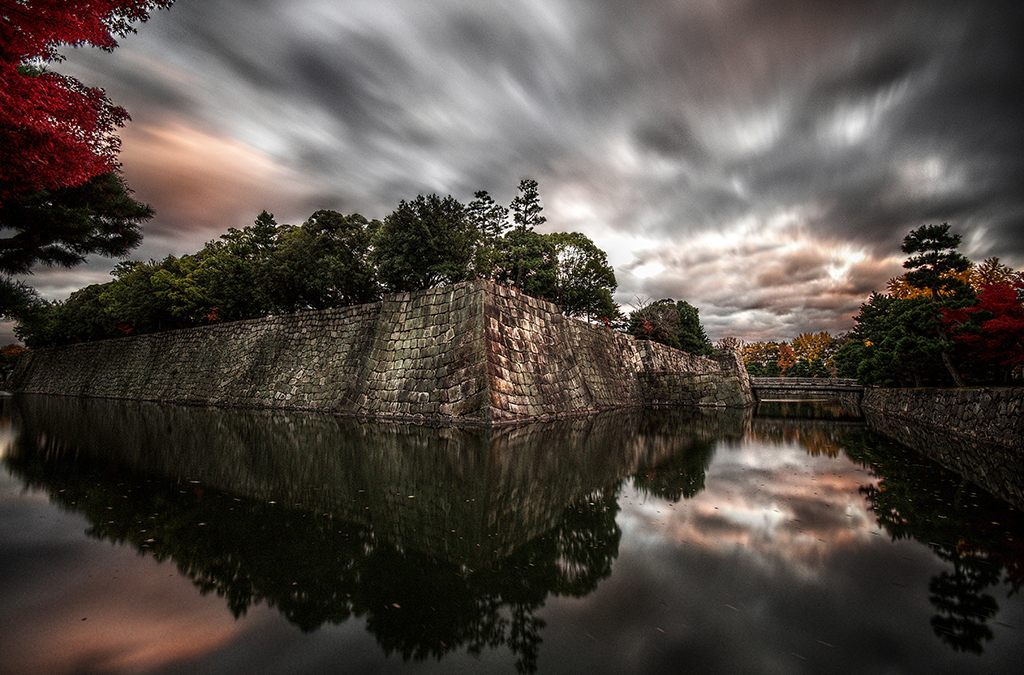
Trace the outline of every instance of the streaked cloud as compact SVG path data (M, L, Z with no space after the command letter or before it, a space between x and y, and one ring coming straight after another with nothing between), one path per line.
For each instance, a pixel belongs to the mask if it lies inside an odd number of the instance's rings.
M550 230L581 230L607 250L620 278L618 301L629 305L637 296L682 298L699 307L710 336L789 339L804 331L847 330L859 303L900 271L899 243L908 231L926 223L948 222L965 237L964 252L977 261L995 255L1014 267L1024 267L1024 142L1021 32L1024 14L1018 3L965 1L847 2L590 2L522 0L498 4L458 0L357 0L339 4L322 0L179 0L169 12L160 12L112 53L77 50L60 66L128 108L136 121L124 131L124 172L138 195L158 208L140 258L187 252L228 228L246 225L264 208L291 223L322 207L383 218L401 200L436 191L467 201L481 188L507 204L523 176L538 179Z

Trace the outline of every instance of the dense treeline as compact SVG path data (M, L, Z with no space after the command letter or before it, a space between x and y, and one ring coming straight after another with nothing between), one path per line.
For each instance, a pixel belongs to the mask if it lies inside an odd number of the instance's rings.
M783 342L771 341L750 343L742 346L743 358L749 374L756 377L837 377L837 367L835 363L835 356L839 348L846 341L846 336L834 337L826 332L801 334L791 342Z
M265 210L245 229L232 229L194 254L157 260L120 262L113 271L113 281L83 288L61 303L38 302L21 320L16 331L29 347L56 345L300 311L372 302L387 293L418 290L478 278L513 286L526 293L558 304L566 315L611 323L621 317L612 296L617 284L605 253L581 232L540 234L534 228L545 222L535 180L523 180L518 195L507 208L499 205L485 192L478 192L467 206L452 197L422 196L403 202L382 221L325 210L314 212L301 226L280 225Z
M743 346L744 357L749 373L756 376L852 377L864 384L888 386L962 386L986 384L1008 384L1024 378L1024 274L1007 267L994 257L976 265L957 251L962 239L945 225L924 225L906 236L902 250L910 256L903 265L909 272L888 281L886 294L875 293L860 308L853 331L835 338L826 333L800 335L793 343L763 342Z

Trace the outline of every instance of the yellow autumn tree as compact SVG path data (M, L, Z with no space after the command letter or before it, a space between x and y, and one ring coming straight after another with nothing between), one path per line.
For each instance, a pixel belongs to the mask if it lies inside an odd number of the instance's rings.
M798 358L810 361L815 359L825 362L833 355L837 346L835 339L828 333L823 331L815 334L809 333L802 333L793 340L792 347Z
M1001 263L997 257L992 257L979 264L973 264L962 272L942 274L943 277L956 279L970 285L979 294L985 286L995 283L1012 283L1016 280L1024 278L1024 273L1015 270ZM930 297L932 292L928 289L917 288L907 283L906 274L887 280L887 294L898 299L908 299L920 297ZM945 294L940 290L940 296Z
M797 357L793 348L788 343L781 343L779 346L779 357L777 362L781 375L785 376L787 371L797 363Z

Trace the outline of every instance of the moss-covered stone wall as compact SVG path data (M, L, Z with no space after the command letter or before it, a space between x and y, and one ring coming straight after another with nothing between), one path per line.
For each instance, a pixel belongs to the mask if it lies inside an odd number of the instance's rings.
M382 302L353 307L306 312L28 352L20 360L10 383L12 391L239 407L318 410L351 415L499 423L590 413L605 409L650 405L746 406L752 402L748 378L739 357L716 359L698 357L563 316L554 305L487 282L478 281L386 297Z

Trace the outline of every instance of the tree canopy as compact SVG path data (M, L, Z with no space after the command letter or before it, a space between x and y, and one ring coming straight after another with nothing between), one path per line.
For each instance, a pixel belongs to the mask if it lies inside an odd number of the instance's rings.
M888 283L889 294L873 294L854 318L857 324L834 358L841 376L855 376L863 383L891 386L956 385L1008 382L1019 376L1024 362L1024 277L992 258L977 266L957 251L961 239L945 225L926 225L907 234L902 250L910 256L903 266L910 271Z
M558 257L554 244L545 236L530 229L515 227L507 232L495 244L495 263L492 275L493 281L514 287L529 295L555 302L557 298Z
M583 316L595 318L614 318L611 297L617 287L614 269L608 264L606 253L596 246L592 240L578 232L548 234L547 239L553 244L557 261L557 272L555 282L557 301L566 316Z
M372 243L381 225L380 221L369 221L358 213L346 216L332 210L318 210L300 227L286 227L279 237L279 247L270 272L274 289L273 305L281 311L291 312L307 309L319 309L370 302L379 297L379 287L370 258Z
M880 384L886 386L922 386L928 384L945 384L941 368L935 368L940 364L943 345L938 333L941 315L939 308L927 298L898 299L875 293L854 318L857 324L852 333L855 340L847 350L858 348L861 356L857 361L855 375L863 384Z
M664 299L651 303L638 302L638 307L629 315L627 322L627 333L642 339L648 339L698 355L708 355L714 352L714 348L706 334L699 318L699 310L687 302Z
M823 331L818 333L805 332L799 335L790 342L755 342L743 345L741 349L746 367L751 376L766 377L833 377L836 371L835 356L842 339L834 337Z
M496 262L497 243L508 228L509 209L496 203L486 190L474 192L474 199L466 206L466 216L477 235L474 245L473 268L477 276L483 278L491 278Z
M969 367L976 378L1003 383L1009 380L1014 370L1024 365L1024 282L1016 281L1012 283L988 283L982 290L975 306L944 309L942 319L957 347L956 354Z
M118 174L109 172L91 178L81 185L50 190L44 189L26 194L19 200L8 200L0 208L0 274L26 274L37 264L71 267L84 261L87 255L96 254L112 257L122 256L137 246L142 238L139 226L154 215L149 207L132 199L129 190Z
M378 279L386 291L397 292L420 290L439 285L456 283L470 278L473 253L476 234L462 204L450 195L444 198L432 194L426 197L421 195L411 202L401 201L397 209L385 219L374 240L371 257L376 266Z
M373 302L384 292L405 292L477 278L514 286L522 292L560 304L565 314L609 321L619 316L612 295L616 279L603 251L581 233L542 234L522 225L509 226L510 209L498 205L486 192L478 192L468 208L451 196L430 195L403 202L382 221L320 209L299 226L278 224L273 215L263 210L249 227L233 228L194 254L147 261L125 261L115 267L112 281L80 290L62 303L25 302L17 333L31 347L97 339L299 311ZM109 218L103 220L119 237L134 231ZM542 222L538 209L530 209L534 222ZM536 191L528 200L539 207ZM536 190L536 181L526 183Z
M133 32L132 22L147 20L152 9L169 6L173 0L0 0L0 290L0 317L23 316L39 303L28 286L12 280L10 275L30 273L35 264L75 266L90 254L118 257L137 246L141 239L139 225L153 215L149 207L134 201L118 172L119 139L115 133L129 119L127 111L111 103L102 90L85 86L76 79L49 71L44 64L61 60L60 46L92 45L108 51L117 46L116 37Z
M537 181L532 179L523 179L519 185L519 195L515 197L510 205L510 210L513 216L515 227L530 230L545 223L547 219L542 213L543 208L540 203L539 188Z
M962 239L961 235L950 233L948 224L938 225L926 225L912 231L905 237L901 250L911 256L902 265L909 270L905 275L909 286L930 291L933 300L938 301L940 295L954 295L970 292L967 284L957 278L955 274L965 272L971 265L970 261L957 251Z
M125 110L112 104L101 90L87 87L74 78L46 71L38 67L40 62L60 61L62 57L57 49L62 45L92 45L108 51L117 46L116 37L132 32L132 22L146 20L153 9L171 4L172 0L0 0L0 146L3 150L3 160L0 164L0 205L31 192L78 186L93 177L116 169L119 144L115 132L129 117Z

